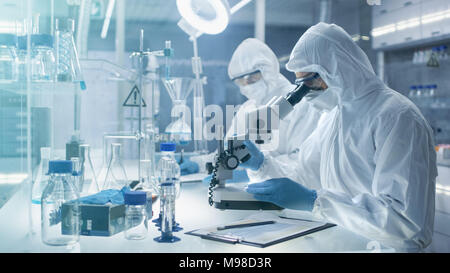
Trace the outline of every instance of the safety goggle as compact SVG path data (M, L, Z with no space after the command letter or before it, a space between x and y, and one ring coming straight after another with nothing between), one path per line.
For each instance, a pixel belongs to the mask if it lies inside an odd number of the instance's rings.
M299 85L304 84L309 87L313 87L314 85L314 81L319 78L320 78L320 75L318 73L314 73L311 75L309 75L305 77L301 78L297 78L295 81L295 85Z
M257 82L261 79L262 79L262 75L260 71L258 70L244 75L233 78L232 80L235 84L239 86L243 86L250 85Z

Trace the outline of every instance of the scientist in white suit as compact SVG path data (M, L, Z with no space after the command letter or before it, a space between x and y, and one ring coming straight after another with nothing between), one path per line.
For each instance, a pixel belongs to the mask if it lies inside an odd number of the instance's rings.
M342 28L333 24L319 23L306 31L297 42L285 67L296 74L298 83L316 74L315 79L303 82L314 89L305 99L318 108L328 112L327 119L300 145L297 159L291 162L280 161L259 151L254 145L249 144L253 160L247 167L252 178L264 182L249 184L247 191L254 194L257 199L272 202L286 208L311 211L317 218L334 223L356 233L401 251L420 251L431 243L435 210L435 180L437 175L436 156L432 130L418 108L404 96L386 86L376 75L366 55Z

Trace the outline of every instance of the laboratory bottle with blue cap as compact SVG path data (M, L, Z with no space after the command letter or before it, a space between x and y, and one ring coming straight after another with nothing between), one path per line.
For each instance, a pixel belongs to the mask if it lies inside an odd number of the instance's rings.
M176 143L169 142L165 143L160 144L161 157L158 163L158 170L157 172L159 180L159 184L158 191L161 198L162 190L161 185L168 183L173 184L174 190L175 198L178 198L180 193L180 179L181 173L180 168L175 158ZM160 197L160 209L159 218L155 220L155 221L159 227L161 223L163 208L163 201ZM173 226L176 231L181 229L175 221L175 205L171 206L173 218ZM175 200L172 201L175 202Z
M131 240L140 240L146 238L148 231L148 226L147 201L147 193L143 191L128 191L124 193L125 211L125 228L124 235L126 239Z
M49 162L49 167L48 171L50 178L43 192L41 200L41 238L43 243L55 246L68 245L73 244L79 241L80 225L79 194L73 182L72 174L73 170L72 161L68 160L53 160Z
M171 142L167 142L165 143L161 143L160 146L161 157L158 163L158 171L157 171L159 178L159 184L166 182L167 180L174 181L175 185L176 193L177 198L180 193L180 180L181 172L178 163L175 158L176 144Z

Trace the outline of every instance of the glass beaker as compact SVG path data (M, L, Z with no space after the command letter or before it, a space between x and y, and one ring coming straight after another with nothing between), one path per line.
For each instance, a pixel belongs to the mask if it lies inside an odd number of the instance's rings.
M106 174L105 180L103 184L103 190L108 189L121 189L125 186L129 184L125 169L122 162L121 155L121 143L111 143L111 156L108 164L108 168Z

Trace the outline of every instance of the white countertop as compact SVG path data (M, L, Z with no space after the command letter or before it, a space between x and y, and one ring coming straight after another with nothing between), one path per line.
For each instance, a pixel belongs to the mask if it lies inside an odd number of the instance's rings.
M184 229L173 234L181 239L181 241L169 244L165 243L157 243L152 239L160 235L153 223L149 222L149 232L146 239L138 241L130 241L125 239L122 232L110 237L80 236L79 243L69 247L61 247L47 246L41 242L40 235L28 235L28 225L27 207L24 188L16 193L0 211L0 252L124 252L200 253L229 252L247 253L252 252L262 253L267 252L273 253L298 252L370 252L377 248L378 244L337 226L308 235L294 239L265 248L260 248L238 244L234 245L202 239L200 237L183 234L189 231L214 225L224 224L244 218L257 212L253 211L221 211L209 206L207 200L207 186L199 182L182 184L181 194L176 204L176 219ZM153 205L154 219L159 214L159 201Z

